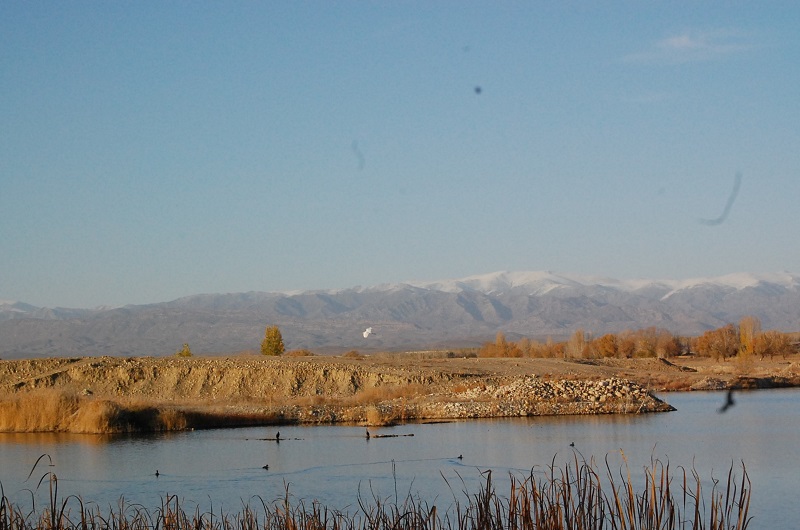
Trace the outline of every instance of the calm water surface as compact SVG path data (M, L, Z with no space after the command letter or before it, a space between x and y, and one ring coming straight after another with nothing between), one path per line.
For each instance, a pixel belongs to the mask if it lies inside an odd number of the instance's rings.
M642 476L641 469L654 457L676 466L695 467L703 478L726 479L729 467L744 461L753 484L751 512L756 518L750 528L796 528L799 514L795 499L800 487L800 389L736 393L736 405L723 415L715 412L725 399L722 393L687 393L662 396L679 411L647 415L535 418L473 421L371 429L372 434L411 435L366 440L364 427L345 426L258 428L204 431L118 438L78 435L0 434L0 479L6 496L21 504L28 503L40 477L49 470L58 476L59 496L75 495L104 507L115 506L120 497L155 509L166 494L176 494L190 507L238 512L244 504L261 498L269 503L284 496L287 486L294 499L317 500L331 507L354 510L358 494L392 501L410 494L441 505L467 501L463 491L477 492L482 481L481 471L491 469L500 494L504 496L509 472L524 478L532 471L539 476L552 461L561 466L573 459L574 451L601 463L607 454L615 467L621 465L623 450L635 479ZM26 481L37 457L50 454L54 467L38 466ZM37 504L46 499L46 488L38 488ZM280 430L282 442L264 441Z

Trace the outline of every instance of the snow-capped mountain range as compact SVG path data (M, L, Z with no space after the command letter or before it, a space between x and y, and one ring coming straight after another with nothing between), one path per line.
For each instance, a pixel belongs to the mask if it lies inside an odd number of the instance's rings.
M112 355L171 355L184 343L189 343L196 354L257 350L266 325L279 324L288 349L306 348L316 352L366 351L469 346L493 339L498 330L513 338L523 336L536 339L563 338L579 328L597 334L654 326L683 334L698 334L750 315L760 318L765 329L800 330L800 276L787 272L763 274L739 273L717 277L682 280L627 280L536 271L532 272L499 272L457 279L425 282L419 281L335 290L192 295L165 303L97 309L40 308L20 302L0 301L0 357ZM364 339L363 330L371 326L375 333Z
M519 272L503 272L472 276L457 280L447 280L435 282L409 282L408 284L416 287L447 292L457 292L465 290L473 290L487 294L498 293L515 289L523 289L529 291L531 295L541 295L558 288L603 287L628 292L633 292L647 288L670 289L665 297L679 291L696 287L713 286L738 290L761 285L775 285L790 289L797 289L800 282L800 276L786 272L766 274L736 273L718 277L681 280L648 280L644 279L620 280L606 277L573 275L539 271Z

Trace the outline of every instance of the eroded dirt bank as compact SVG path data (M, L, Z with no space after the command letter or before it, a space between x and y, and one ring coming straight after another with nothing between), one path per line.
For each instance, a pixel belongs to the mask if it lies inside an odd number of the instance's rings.
M586 361L581 362L550 359L469 359L435 358L421 353L371 356L360 359L321 356L301 358L228 357L158 358L89 358L0 361L0 405L16 402L16 408L5 414L11 418L23 414L22 402L40 394L70 396L75 403L59 414L84 418L87 407L94 407L102 417L99 428L89 422L71 426L69 418L59 420L49 429L39 424L0 419L0 430L63 430L81 432L152 429L173 429L242 424L355 422L376 425L396 422L486 417L574 414L638 413L672 410L670 406L651 395L652 391L668 389L718 389L741 383L742 369L688 360L670 363L654 359ZM765 380L790 385L800 382L798 365L790 361L774 361L770 366L751 369L748 375L757 386ZM146 410L144 427L137 423L136 411Z

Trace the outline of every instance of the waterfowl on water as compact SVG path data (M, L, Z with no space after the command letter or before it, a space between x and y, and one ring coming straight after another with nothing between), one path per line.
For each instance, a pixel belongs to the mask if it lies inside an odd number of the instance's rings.
M369 440L370 438L370 433L368 429L366 429L366 439Z
M262 469L268 470L269 469L269 465L268 464L263 466L262 465Z
M156 470L154 475L157 477L159 477L160 474L158 469Z

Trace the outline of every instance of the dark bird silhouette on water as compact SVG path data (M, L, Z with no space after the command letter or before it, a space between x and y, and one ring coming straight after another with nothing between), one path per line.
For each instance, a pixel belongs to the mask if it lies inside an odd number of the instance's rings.
M569 445L571 446L569 447L574 447L575 445L574 441L573 443L572 441Z
M160 474L158 469L157 469L154 475L158 478Z
M280 440L280 432L278 431L275 438L276 442L279 442Z
M735 402L733 398L733 390L729 389L726 396L726 400L722 407L718 408L718 413L724 413L731 407L735 405Z
M269 469L269 465L268 464L263 466L262 465L262 469L268 470Z
M371 435L370 434L369 430L367 428L366 431L366 439L369 440Z
M463 455L460 454L457 458L458 460L462 460L463 459Z

